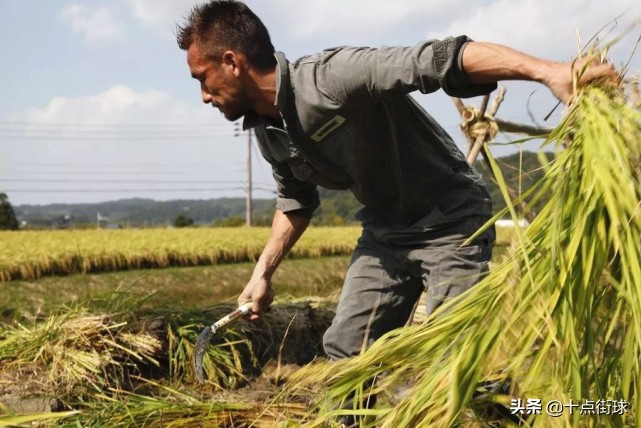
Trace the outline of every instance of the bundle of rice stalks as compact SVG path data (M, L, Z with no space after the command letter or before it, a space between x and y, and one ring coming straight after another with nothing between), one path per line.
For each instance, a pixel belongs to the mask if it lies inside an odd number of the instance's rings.
M549 137L548 144L567 145L548 167L534 197L550 196L549 203L525 232L518 230L519 241L511 257L470 291L423 325L394 331L375 343L370 349L354 359L303 370L296 380L298 386L329 382L328 398L333 407L352 394L364 394L362 384L379 377L371 392L382 393L402 385L410 391L375 409L356 412L378 416L377 427L415 426L450 427L477 405L480 381L510 382L509 395L483 393L483 400L499 400L533 426L641 426L641 419L633 415L641 406L641 202L641 111L630 102L623 90L591 87L580 92L566 118ZM547 406L556 400L562 410L553 418ZM340 412L325 410L321 422ZM509 208L516 220L513 201Z
M281 399L269 402L279 391L278 382L281 364L308 362L321 352L320 337L334 316L331 311L299 302L276 305L259 324L241 321L217 333L207 351L205 363L208 378L207 387L198 391L198 397L178 390L190 387L192 354L195 340L205 324L229 312L236 305L223 303L207 310L194 310L175 315L156 308L152 313L117 315L119 322L111 322L104 316L91 316L85 312L71 311L47 318L32 328L20 327L6 330L0 346L0 360L7 361L6 372L15 374L13 382L31 385L31 391L12 391L18 394L28 392L58 396L63 406L82 411L70 417L50 413L49 418L60 417L55 426L83 427L119 426L173 426L177 427L208 426L287 426L288 421L301 420L305 417L309 395L304 399ZM109 342L125 346L122 337L138 337L143 330L159 342L152 353L143 355L149 360L134 367L126 365L117 349L103 347L105 332L97 328L98 321L109 330ZM275 379L261 378L261 382L233 393L221 390L250 384L251 377L260 373L264 362L278 360ZM93 366L79 374L76 352L88 352L82 345L100 354L102 365ZM59 354L58 344L64 336L66 345L74 347L73 358ZM112 297L106 297L97 303L102 307L108 307ZM29 379L24 378L25 366L34 372ZM149 361L154 361L155 373L148 371ZM73 392L73 396L60 396L62 390ZM150 375L164 384L143 378ZM46 379L43 383L33 383L39 377ZM85 383L92 386L89 390L83 389ZM117 377L112 366L120 370ZM127 355L135 351L130 347ZM114 303L122 309L122 303Z
M30 326L20 325L3 327L0 331L0 360L2 364L0 371L3 377L21 381L8 386L15 393L21 393L20 388L31 389L27 391L53 395L59 397L91 388L99 392L106 385L123 385L127 383L131 374L140 374L140 366L159 365L155 357L162 345L158 338L143 330L132 332L126 322L105 314L91 314L81 309L67 309Z
M75 396L100 392L108 388L133 388L139 382L131 376L168 377L173 383L191 379L191 365L195 340L202 329L211 319L211 313L222 314L234 305L222 305L205 312L192 310L179 314L157 310L152 313L131 313L108 310L113 299L107 297L96 302L86 302L74 308L64 307L53 315L38 320L31 325L4 326L0 331L0 392L24 395L30 393L53 396L66 403ZM260 367L254 355L252 342L248 337L252 327L239 322L237 329L229 328L220 332L205 353L205 366L209 385L215 389L235 388L245 381L248 373L259 373ZM106 313L93 313L86 308L95 304L104 307ZM264 344L273 336L269 334L260 338ZM120 309L122 303L114 303L113 308Z

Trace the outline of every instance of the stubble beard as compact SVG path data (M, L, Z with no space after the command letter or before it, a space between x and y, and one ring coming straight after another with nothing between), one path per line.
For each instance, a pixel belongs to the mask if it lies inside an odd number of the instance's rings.
M217 107L221 114L230 122L234 122L246 115L251 109L249 102L247 98L242 92L237 95L236 101L227 106L223 109Z
M248 112L236 112L233 114L229 114L222 111L220 111L221 113L228 121L233 122L234 122L243 117Z

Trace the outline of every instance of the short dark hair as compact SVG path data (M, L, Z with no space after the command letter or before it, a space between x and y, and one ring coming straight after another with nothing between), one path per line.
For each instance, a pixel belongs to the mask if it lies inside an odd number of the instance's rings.
M219 58L225 50L232 49L244 54L251 65L259 69L264 70L276 65L276 60L274 56L274 48L271 42L268 30L262 22L251 10L248 6L241 2L233 0L213 0L193 7L183 26L177 25L177 41L180 48L186 51L194 41L205 49L205 57L212 59Z

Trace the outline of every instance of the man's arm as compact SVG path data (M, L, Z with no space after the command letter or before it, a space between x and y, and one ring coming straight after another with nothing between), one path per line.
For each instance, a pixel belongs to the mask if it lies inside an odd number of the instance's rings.
M566 104L573 94L573 72L580 71L586 64L589 59L581 58L573 62L555 62L533 57L505 46L480 42L470 42L464 46L462 56L462 65L471 82L478 84L491 83L503 80L520 80L535 81L546 85L558 99ZM589 64L588 68L581 74L581 84L601 78L618 81L619 77L612 65L595 62Z
M311 216L292 213L285 213L277 209L274 216L269 239L256 265L251 278L238 299L238 303L242 304L251 301L253 302L251 320L258 319L261 313L270 305L272 300L271 283L272 276L278 266L309 225Z
M461 67L460 54L462 47L472 40L465 36L460 36L437 40L427 40L412 46L369 48L342 47L326 50L318 58L316 75L319 87L330 98L341 103L353 105L366 104L417 91L428 93L442 89L449 95L464 98L488 94L496 88L496 83L480 84L471 83Z
M300 181L294 174L289 165L276 159L270 149L270 143L265 132L258 128L256 134L260 151L264 158L271 164L273 176L277 185L276 209L272 223L271 232L265 247L254 269L252 276L238 299L239 304L253 302L251 320L258 319L263 311L268 308L272 300L271 279L277 267L309 225L313 212L320 204L319 196L316 185L308 181Z
M505 46L481 42L474 42L465 36L426 41L410 47L354 48L337 48L324 52L319 59L317 76L321 87L332 100L353 105L375 101L415 91L427 93L442 89L449 95L464 98L488 94L496 88L496 82L503 80L521 80L536 81L547 85L559 99L567 103L572 94L573 70L581 70L589 59L580 58L573 62L554 62L533 57ZM581 76L582 83L601 78L618 81L619 77L610 65L590 62L590 66Z

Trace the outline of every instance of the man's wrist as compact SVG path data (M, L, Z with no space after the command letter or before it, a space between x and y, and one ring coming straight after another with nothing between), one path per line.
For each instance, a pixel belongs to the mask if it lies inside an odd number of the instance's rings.
M256 265L253 273L251 278L257 279L261 279L270 280L276 269L276 266L272 264L259 259Z
M559 70L559 63L539 61L532 65L530 72L530 76L532 80L543 84L549 87Z

